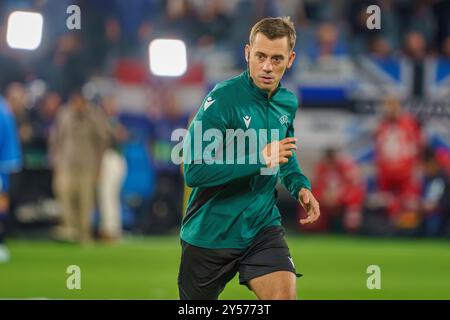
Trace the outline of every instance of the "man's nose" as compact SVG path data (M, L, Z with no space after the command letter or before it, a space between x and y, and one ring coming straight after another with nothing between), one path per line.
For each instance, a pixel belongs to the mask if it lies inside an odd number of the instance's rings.
M273 67L270 59L266 59L263 64L263 71L267 72L271 72L273 69Z

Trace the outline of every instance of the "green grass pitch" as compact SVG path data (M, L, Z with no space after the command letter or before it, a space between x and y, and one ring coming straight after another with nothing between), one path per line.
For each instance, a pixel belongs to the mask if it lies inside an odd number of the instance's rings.
M12 255L11 261L6 264L0 264L0 298L100 299L177 299L177 275L180 251L178 238L174 236L130 238L117 245L94 244L87 247L43 241L10 240L8 244ZM298 280L298 299L450 299L450 242L442 240L392 240L355 237L321 236L301 236L289 234L287 238L297 271L305 275ZM237 277L228 284L220 299L255 299L254 295L244 286L239 286ZM78 265L81 269L81 290L67 290L66 281L69 276L66 272L68 265ZM368 265L378 265L381 269L381 290L369 290L365 284L369 276L366 272Z

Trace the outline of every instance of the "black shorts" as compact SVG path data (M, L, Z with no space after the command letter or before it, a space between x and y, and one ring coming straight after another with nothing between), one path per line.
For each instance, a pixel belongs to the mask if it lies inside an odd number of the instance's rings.
M203 248L191 245L181 240L182 250L181 260L178 278L178 283L180 299L185 300L189 299L200 300L213 300L217 299L227 283L239 272L239 280L240 284L247 285L248 281L254 278L277 271L290 271L299 276L296 272L287 244L284 238L285 233L283 227L279 226L275 226L266 229L259 233L249 247L243 250L239 249L211 249Z

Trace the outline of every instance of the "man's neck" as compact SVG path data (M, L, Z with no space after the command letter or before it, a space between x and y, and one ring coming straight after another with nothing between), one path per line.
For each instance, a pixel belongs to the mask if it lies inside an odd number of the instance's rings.
M268 94L268 98L271 98L275 92L278 88L280 84L279 81L274 87L274 88L269 91Z

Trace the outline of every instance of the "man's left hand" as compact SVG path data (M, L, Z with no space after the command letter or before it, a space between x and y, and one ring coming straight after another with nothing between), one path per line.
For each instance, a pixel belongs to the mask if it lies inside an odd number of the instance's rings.
M308 216L304 219L300 219L300 223L303 224L316 222L315 221L319 218L320 214L320 209L318 201L315 198L311 192L311 191L305 188L302 188L299 192L299 196L298 198L300 203L306 212Z

